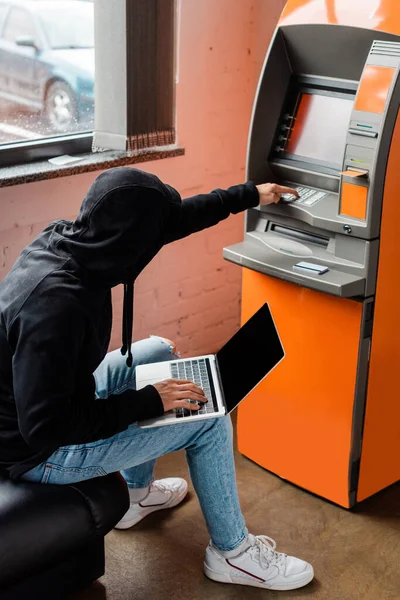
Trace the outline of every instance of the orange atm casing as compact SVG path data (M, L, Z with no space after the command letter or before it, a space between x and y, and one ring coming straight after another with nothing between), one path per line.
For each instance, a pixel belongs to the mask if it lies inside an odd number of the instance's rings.
M277 475L345 507L350 507L349 493L355 393L362 323L363 301L342 299L295 285L243 268L242 322L247 321L265 301L269 303L286 351L286 358L253 392L239 408L238 423L238 444L240 452ZM398 115L390 150L384 193L379 263L362 448L357 497L358 502L398 480L400 476L400 395L398 373L400 366L400 249L398 228L400 221L400 119ZM280 21L281 25L300 23L325 23L358 26L400 34L400 13L397 0L381 0L379 7L374 13L366 8L332 0L289 0ZM395 70L381 67L367 67L364 71L356 101L356 109L383 113ZM341 213L365 220L367 208L367 188L343 183Z

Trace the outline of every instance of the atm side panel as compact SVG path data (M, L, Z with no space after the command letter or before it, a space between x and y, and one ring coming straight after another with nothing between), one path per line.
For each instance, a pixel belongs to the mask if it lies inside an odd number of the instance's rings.
M246 321L267 301L270 306L285 349L285 359L249 396L239 407L238 422L238 446L240 452L260 465L295 484L345 507L350 507L350 460L352 445L354 400L356 385L363 306L362 302L335 297L267 276L247 269L243 269L243 288L242 321Z
M399 111L390 149L384 192L381 228L381 236L375 308L365 420L357 501L361 501L400 479L400 384L399 380L400 356L400 239L399 231L400 215L400 111Z

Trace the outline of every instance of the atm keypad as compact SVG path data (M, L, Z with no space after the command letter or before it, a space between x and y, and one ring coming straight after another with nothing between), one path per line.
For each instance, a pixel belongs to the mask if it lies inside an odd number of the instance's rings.
M284 202L300 204L307 206L311 206L329 194L328 193L299 186L295 188L301 198L297 198L292 194L287 193L282 195L281 198Z

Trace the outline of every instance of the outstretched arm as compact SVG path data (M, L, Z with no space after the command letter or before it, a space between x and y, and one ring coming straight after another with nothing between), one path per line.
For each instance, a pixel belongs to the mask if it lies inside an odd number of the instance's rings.
M225 190L217 189L208 194L197 195L183 201L179 212L166 233L164 243L172 242L214 225L225 219L231 214L236 214L247 209L255 207L259 204L265 205L279 202L282 193L291 193L297 196L297 192L293 189L275 184L268 183L257 186L250 182L240 185L234 186Z

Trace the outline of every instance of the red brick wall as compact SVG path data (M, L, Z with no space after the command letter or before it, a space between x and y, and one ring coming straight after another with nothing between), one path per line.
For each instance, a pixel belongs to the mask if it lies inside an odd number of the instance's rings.
M263 59L274 27L285 2L279 0L182 0L179 67L179 80L177 88L177 124L179 141L186 149L186 156L141 165L178 189L184 197L244 181L247 136L254 94ZM215 227L164 248L142 274L136 284L134 338L139 339L152 333L174 338L183 354L213 352L231 336L239 324L240 268L222 261L222 247L240 240L243 234L243 216L232 217ZM0 189L0 279L9 270L21 250L50 220L74 217L87 190L96 174L87 174L79 176ZM114 291L114 328L111 347L120 345L121 292L118 288Z

